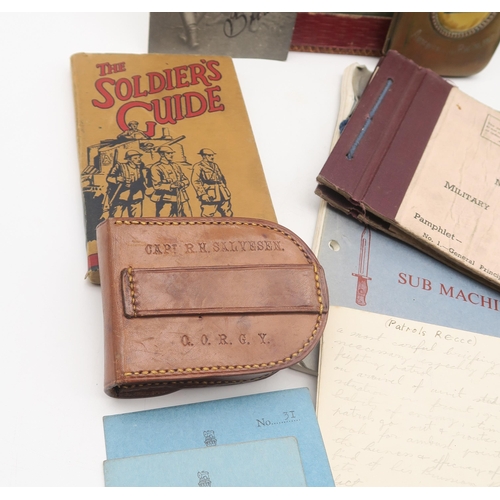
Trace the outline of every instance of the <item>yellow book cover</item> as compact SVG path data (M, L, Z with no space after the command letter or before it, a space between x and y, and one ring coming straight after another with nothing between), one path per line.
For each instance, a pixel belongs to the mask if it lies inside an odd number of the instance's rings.
M85 217L88 264L87 278L99 285L99 274L96 239L96 226L107 218L118 217L238 216L277 221L232 58L226 57L156 54L79 54L72 55L71 61L76 113L78 150Z

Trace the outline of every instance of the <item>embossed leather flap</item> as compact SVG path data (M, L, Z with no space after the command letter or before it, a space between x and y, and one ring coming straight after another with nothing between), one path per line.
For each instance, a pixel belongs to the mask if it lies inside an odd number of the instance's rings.
M319 312L320 308L314 279L316 271L312 264L299 265L229 266L185 268L137 269L130 267L122 271L122 284L125 315L130 318L135 317L198 314L303 312Z
M235 383L261 378L300 361L317 343L325 325L328 307L328 295L322 268L306 244L287 229L272 222L253 219L229 218L177 218L173 219L110 219L100 225L97 232L106 338L106 393L119 397L134 397L164 394L180 388Z

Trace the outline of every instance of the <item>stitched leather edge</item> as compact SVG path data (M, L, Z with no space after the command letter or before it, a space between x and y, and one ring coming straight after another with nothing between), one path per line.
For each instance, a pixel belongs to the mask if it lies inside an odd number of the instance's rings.
M199 380L201 379L173 381L140 383L132 384L123 384L114 386L119 389L132 389L138 387L176 387L180 389L190 387L212 386L219 385L234 385L257 381L265 379L275 374L277 372L268 372L264 374L250 379L232 380L215 380L211 379Z

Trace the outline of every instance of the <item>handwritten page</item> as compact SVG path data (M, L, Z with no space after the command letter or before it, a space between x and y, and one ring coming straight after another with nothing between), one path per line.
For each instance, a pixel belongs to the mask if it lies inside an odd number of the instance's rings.
M317 414L336 486L500 486L500 339L484 335L342 307L332 307L322 343L318 387Z

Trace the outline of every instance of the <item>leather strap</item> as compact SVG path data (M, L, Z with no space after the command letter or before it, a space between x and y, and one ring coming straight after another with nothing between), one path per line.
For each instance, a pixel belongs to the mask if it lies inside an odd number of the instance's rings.
M315 284L315 268L311 265L270 265L266 266L235 266L179 268L141 269L127 268L121 272L125 316L129 318L156 316L189 315L232 313L261 313L302 312L319 313L321 308Z

